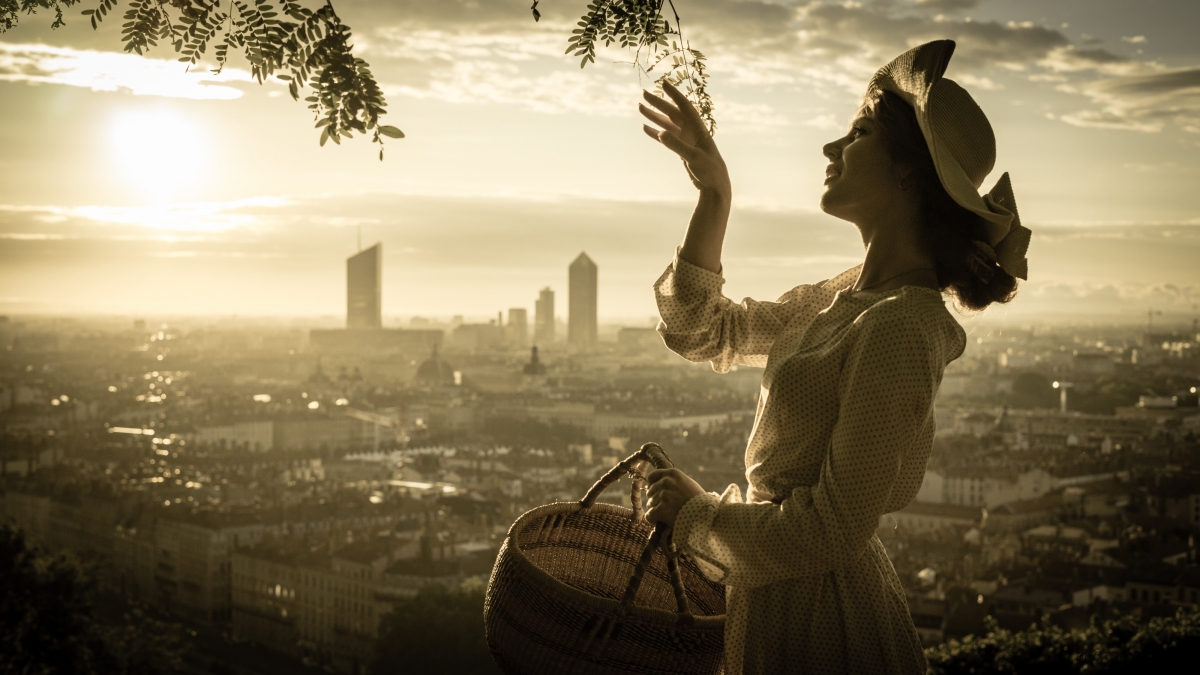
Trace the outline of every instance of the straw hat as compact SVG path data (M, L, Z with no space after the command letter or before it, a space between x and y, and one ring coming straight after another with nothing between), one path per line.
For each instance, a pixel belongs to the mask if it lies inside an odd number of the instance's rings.
M984 113L964 89L943 75L955 48L955 41L940 40L921 45L902 54L880 69L871 80L869 89L890 91L898 95L911 105L926 141L942 186L956 203L982 217L986 222L986 241L976 241L977 247L1009 274L1022 279L1027 279L1026 253L1032 232L1021 225L1008 174L1004 173L990 192L980 195L979 188L994 166L996 154L994 133Z

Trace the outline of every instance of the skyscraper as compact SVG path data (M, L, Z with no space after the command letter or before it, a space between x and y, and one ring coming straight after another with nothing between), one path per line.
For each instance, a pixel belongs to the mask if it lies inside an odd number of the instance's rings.
M581 253L569 266L568 342L574 347L580 349L589 349L597 343L597 305L598 273L597 266L585 253Z
M347 329L378 329L382 328L381 315L381 242L354 255L347 259Z
M528 341L527 312L526 308L510 308L508 311L508 323L506 327L507 336L510 341L520 346L526 345Z
M535 342L543 347L552 344L555 338L555 293L551 288L547 287L541 290L535 305Z

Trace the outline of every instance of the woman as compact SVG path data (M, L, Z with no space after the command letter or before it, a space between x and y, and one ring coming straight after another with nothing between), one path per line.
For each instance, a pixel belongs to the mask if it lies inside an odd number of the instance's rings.
M676 88L665 86L672 103L647 94L641 113L656 125L645 132L682 157L700 197L681 248L655 287L662 320L658 328L669 348L692 361L708 360L719 373L736 364L765 367L755 423L745 455L750 492L744 501L736 484L720 495L708 493L678 469L651 472L647 518L674 526L674 542L693 558L709 578L727 584L726 671L729 675L768 673L924 673L926 664L901 585L875 530L881 515L904 508L919 490L934 435L933 402L945 365L963 353L964 332L945 307L943 293L976 310L1013 297L1017 277L1024 278L1029 231L1020 226L1006 174L987 196L977 192L995 160L994 136L983 113L964 90L942 76L955 44L941 40L908 51L876 73L849 133L823 147L829 161L821 209L858 227L866 249L864 263L826 281L796 287L774 302L733 302L721 295L721 249L732 196L725 165L694 108Z

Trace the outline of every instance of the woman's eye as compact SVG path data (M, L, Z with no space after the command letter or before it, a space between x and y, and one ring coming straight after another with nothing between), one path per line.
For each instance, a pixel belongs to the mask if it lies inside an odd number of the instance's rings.
M857 137L865 133L865 130L860 127L854 126L851 130L851 136Z

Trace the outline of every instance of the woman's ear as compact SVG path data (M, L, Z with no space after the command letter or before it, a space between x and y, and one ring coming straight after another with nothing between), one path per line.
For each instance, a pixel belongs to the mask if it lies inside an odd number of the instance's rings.
M898 162L893 162L891 170L895 183L900 190L904 191L910 183L910 178L915 172L914 168L906 164Z
M893 186L900 192L909 192L916 181L917 177L915 168L903 163L896 162L892 164Z

